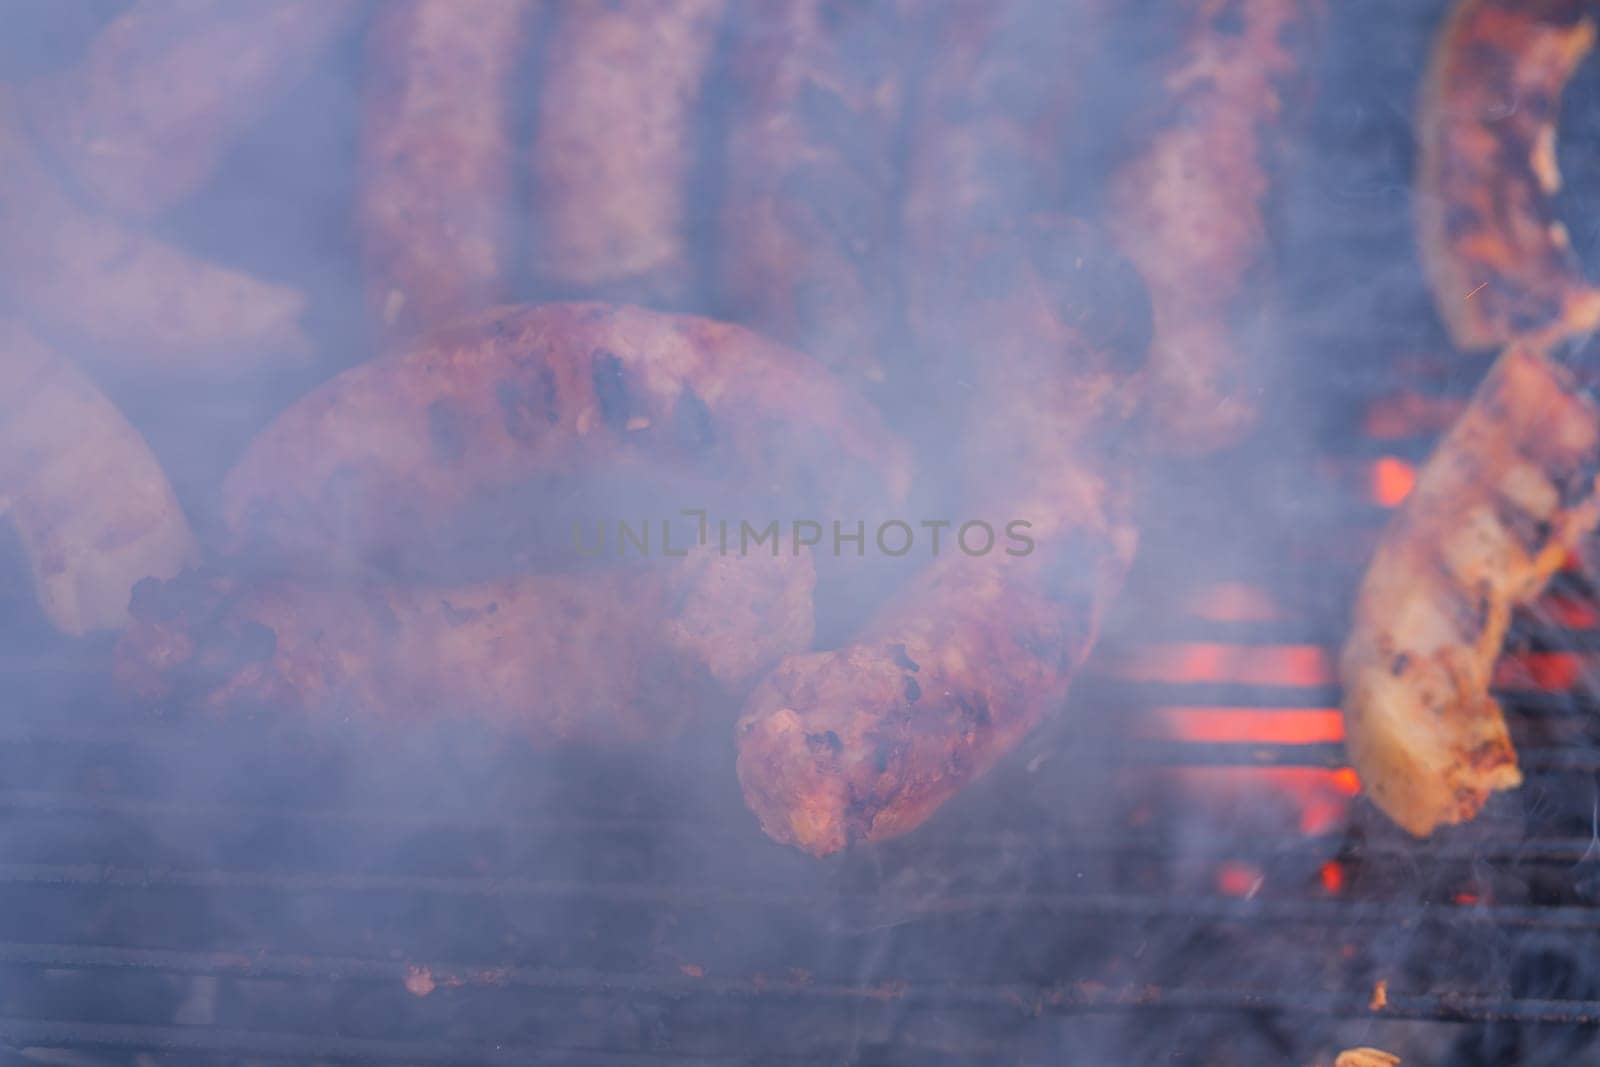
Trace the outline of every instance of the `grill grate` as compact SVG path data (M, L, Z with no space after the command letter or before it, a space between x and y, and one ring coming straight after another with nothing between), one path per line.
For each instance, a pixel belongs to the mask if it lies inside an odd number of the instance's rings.
M1387 513L1367 490L1375 461L1420 462L1436 434L1355 435L1374 402L1420 384L1433 397L1464 398L1485 362L1447 356L1408 242L1409 100L1440 4L1348 0L1339 8L1308 144L1274 232L1287 234L1285 375L1261 442L1226 460L1226 478L1180 473L1161 492L1165 525L1148 529L1139 572L1069 713L912 838L818 863L761 838L731 782L732 742L723 730L656 753L540 757L474 738L299 737L279 724L130 719L103 679L104 649L14 644L0 652L0 690L10 697L0 751L0 1044L81 1050L94 1063L279 1061L405 1063L882 1063L1061 1062L1235 1063L1234 1056L1303 1066L1345 1045L1380 1044L1439 1067L1498 1062L1472 1052L1509 1023L1528 1035L1600 1025L1600 977L1582 964L1600 954L1600 764L1587 671L1600 649L1600 625L1573 627L1532 611L1511 637L1512 658L1573 657L1569 687L1502 686L1529 783L1470 824L1415 843L1352 799L1339 740L1181 739L1163 717L1173 709L1271 718L1338 707L1326 669L1291 678L1141 677L1128 664L1172 664L1175 648L1225 648L1230 663L1267 663L1287 649L1326 668L1361 565ZM1220 583L1265 591L1272 618L1223 621L1172 608ZM1560 577L1547 601L1596 602L1584 574ZM1336 814L1310 827L1295 819L1312 794Z

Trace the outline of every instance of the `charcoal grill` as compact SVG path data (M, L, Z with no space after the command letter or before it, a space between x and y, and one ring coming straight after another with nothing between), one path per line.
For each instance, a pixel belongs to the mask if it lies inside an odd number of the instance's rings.
M1340 743L1331 662L1365 553L1441 425L1427 413L1465 399L1487 361L1449 355L1420 283L1406 217L1410 100L1439 5L1338 4L1317 102L1277 225L1287 245L1279 402L1256 440L1217 464L1226 476L1173 473L1133 584L1067 714L911 838L822 862L764 840L739 798L725 729L649 753L531 755L458 727L438 737L395 737L133 713L109 690L105 647L60 647L22 619L0 662L0 1043L4 1062L188 1064L258 1062L665 1064L1328 1063L1340 1047L1387 1046L1422 1067L1585 1062L1600 1046L1600 748L1588 667L1600 649L1600 591L1575 567L1514 628L1501 688L1529 782L1469 825L1413 842L1359 799ZM1398 425L1375 414L1408 393L1443 402ZM1568 131L1600 111L1588 73L1569 99ZM1592 217L1600 166L1574 182L1569 217ZM1568 174L1580 178L1600 147L1563 144Z

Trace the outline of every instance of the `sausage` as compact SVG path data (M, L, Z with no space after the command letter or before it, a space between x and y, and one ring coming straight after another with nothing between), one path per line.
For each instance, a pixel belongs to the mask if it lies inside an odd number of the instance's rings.
M126 624L130 591L140 579L170 577L189 561L195 548L190 529L161 467L138 432L94 385L15 320L0 319L0 511L15 528L42 612L55 627L72 636Z
M13 99L0 93L0 284L39 329L82 346L85 359L172 371L233 367L260 359L305 360L313 349L301 326L307 300L301 292L199 258L161 240L80 205L64 193L45 170L21 128Z
M688 247L689 181L696 160L697 108L712 60L724 0L632 0L624 5L596 0L574 0L557 6L546 48L531 158L534 193L534 240L531 261L537 280L554 296L603 297L666 305L678 304L693 290L692 263Z
M343 554L348 562L376 563L419 544L474 498L505 486L560 472L629 466L696 472L741 486L761 500L824 507L849 518L903 499L909 480L909 457L865 402L851 395L812 361L736 325L622 306L582 303L496 309L437 333L413 349L373 360L346 371L292 405L258 436L222 487L223 518L235 550L273 551L312 563Z
M930 564L849 643L839 649L787 657L751 693L737 728L738 773L747 803L768 835L818 856L907 833L986 771L1059 706L1096 636L1100 619L1130 566L1138 535L1130 516L1132 465L1111 461L1111 444L1130 413L1132 382L1148 327L1148 306L1137 277L1086 224L1040 218L993 234L971 262L966 312L957 344L982 345L974 423L967 430L965 464L978 515L1024 523L1033 548L977 553L958 547Z
M1320 0L1182 0L1149 24L1162 30L1178 26L1179 42L1164 54L1160 72L1161 107L1135 123L1138 148L1108 179L1107 223L1121 250L1139 269L1150 289L1156 330L1150 357L1150 413L1163 441L1182 451L1207 451L1238 441L1256 420L1256 361L1263 324L1263 279L1270 257L1265 209L1271 190L1272 164L1291 99L1288 88L1304 68L1300 58L1320 11Z
M1600 521L1600 408L1567 367L1551 358L1551 343L1526 341L1509 346L1483 381L1466 410L1423 467L1413 491L1385 531L1360 588L1351 629L1339 661L1347 748L1368 797L1397 823L1417 837L1475 816L1493 792L1514 788L1523 780L1500 706L1488 691L1514 608L1535 599L1567 556Z
M401 337L504 301L509 294L508 275L516 249L512 96L513 78L529 41L534 5L527 0L401 0L381 7L370 31L365 72L358 213L369 307L384 333Z
M235 715L264 710L323 719L347 717L396 725L472 720L540 746L571 742L612 745L662 739L715 711L779 656L810 643L813 573L810 555L724 557L711 548L695 548L681 561L588 574L525 575L459 586L308 582L291 578L243 579L205 571L190 571L171 581L142 583L133 596L134 622L115 651L115 676L125 691L147 701L191 701L205 713Z
M850 5L830 0L780 0L735 11L729 93L732 101L720 211L716 285L718 306L730 317L803 349L856 385L883 384L888 374L883 362L895 309L893 245L899 180L897 159L913 50L908 45L913 21L894 3Z
M918 91L909 148L909 176L902 210L907 321L927 378L946 385L936 403L959 414L971 400L972 382L986 350L951 340L966 337L974 292L1010 284L1005 278L987 280L972 265L981 259L1003 267L1017 240L1007 235L1032 215L1049 216L1062 211L1069 183L1063 160L1080 96L1071 68L1086 49L1093 8L1012 0L967 0L942 6L930 32L930 59Z
M1439 34L1423 86L1417 120L1419 155L1415 220L1422 257L1437 307L1454 343L1465 349L1492 348L1537 331L1577 332L1600 324L1600 293L1584 279L1567 231L1557 218L1552 200L1561 183L1556 154L1557 123L1564 86L1594 46L1596 29L1592 5L1581 0L1459 0Z
M918 93L905 208L906 239L910 322L920 358L970 381L974 395L965 405L941 397L942 406L969 414L957 456L975 512L1008 527L1021 521L1030 547L977 553L961 542L928 565L845 646L784 659L753 691L737 727L738 773L747 804L769 836L818 856L905 834L994 765L1063 701L1071 679L1092 647L1104 609L1122 583L1138 540L1130 514L1133 464L1111 461L1138 396L1133 386L1148 342L1149 302L1140 279L1094 227L1048 210L1057 203L1057 160L1070 131L1071 64L1056 63L1040 71L1031 52L1064 41L1047 33L1062 13L1022 2L939 7L931 36L935 66Z
M315 59L359 15L362 5L354 0L139 0L100 31L81 64L29 85L24 95L27 125L84 195L111 213L141 218L160 213L193 192L207 179L233 138L263 112L273 98L303 75Z

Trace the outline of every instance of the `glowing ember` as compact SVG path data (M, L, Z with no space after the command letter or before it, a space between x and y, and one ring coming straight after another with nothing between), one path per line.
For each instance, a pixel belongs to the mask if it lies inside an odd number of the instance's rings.
M1582 681L1587 667L1582 656L1574 653L1530 653L1503 657L1496 666L1494 684L1497 688L1518 689L1563 690L1574 688Z
M429 968L413 965L408 968L404 983L404 987L412 996L425 997L432 993L437 987Z
M1182 642L1152 645L1108 666L1107 670L1117 677L1140 682L1182 683L1187 682L1304 687L1316 687L1331 684L1334 676L1328 650L1316 645L1257 646L1203 642Z
M1340 893L1344 889L1345 880L1344 871L1342 865L1334 861L1327 861L1321 867L1319 873L1320 880L1324 890L1331 895Z
M1303 744L1342 741L1344 736L1342 714L1338 708L1239 708L1166 707L1156 709L1156 720L1160 724L1162 736L1188 742L1223 743Z
M1393 456L1383 456L1374 463L1372 471L1371 494L1375 502L1384 507L1396 507L1409 495L1415 483L1416 471L1412 465Z
M1227 861L1219 864L1217 871L1217 889L1225 895L1247 899L1252 899L1259 891L1264 881L1264 874L1257 865L1241 861Z

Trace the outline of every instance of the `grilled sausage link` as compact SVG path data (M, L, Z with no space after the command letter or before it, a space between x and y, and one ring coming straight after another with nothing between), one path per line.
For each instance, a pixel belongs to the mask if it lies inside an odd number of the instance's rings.
M881 383L887 375L882 363L894 305L891 254L898 179L896 157L912 57L910 22L894 3L848 5L829 0L780 0L735 10L730 79L733 108L728 135L717 266L717 298L729 316L803 349L851 381Z
M317 55L356 19L363 6L356 0L139 0L99 32L82 64L27 87L25 111L31 131L70 175L75 187L111 212L137 217L153 216L182 199L206 181L234 136L264 111L272 99L306 72Z
M15 100L0 92L0 289L8 290L18 308L40 328L84 346L86 356L110 365L121 362L141 369L188 370L230 367L265 358L307 358L312 346L300 327L307 301L302 293L198 258L148 234L87 209L66 195L42 166L15 113Z
M1139 150L1109 178L1108 221L1118 245L1140 270L1150 289L1156 329L1150 357L1151 412L1164 440L1180 450L1208 450L1237 441L1255 421L1255 362L1263 320L1263 275L1270 253L1264 212L1272 181L1271 167L1288 99L1286 84L1303 69L1299 46L1319 13L1320 0L1184 0L1149 21L1152 27L1181 26L1178 45L1166 55L1160 78L1164 101L1147 128L1140 126Z
M94 385L15 321L0 318L0 475L0 512L15 526L42 611L54 626L71 635L126 624L130 590L144 577L171 577L188 561L194 547L189 527L160 466L140 435Z
M902 498L909 480L907 453L871 410L807 358L736 326L696 317L597 303L499 308L435 334L417 348L351 368L293 404L257 437L223 486L223 514L236 548L251 544L313 563L343 554L368 563L407 550L479 494L562 471L630 466L698 473L738 485L763 500L831 508L834 515L861 516Z
M747 803L768 835L818 856L907 833L991 767L1058 705L1094 640L1103 609L1121 583L1138 540L1128 513L1129 479L1106 460L1105 445L1129 412L1129 379L1148 337L1148 302L1138 277L1090 226L1033 211L1054 204L1058 156L1069 126L1053 116L1071 87L1070 63L1040 69L1026 59L1035 46L1050 50L1039 7L1021 2L939 7L931 38L935 72L921 85L906 200L907 292L926 295L910 316L921 358L958 373L974 390L959 457L974 511L1030 538L1028 545L973 552L957 538L844 648L786 658L751 694L738 727L738 773ZM978 88L968 96L955 87L963 80Z
M386 334L401 337L504 301L515 244L512 78L527 44L534 5L528 0L401 0L381 7L370 32L365 80L358 210L369 304Z
M1600 522L1600 410L1566 368L1550 360L1543 344L1523 342L1508 348L1422 470L1415 488L1384 534L1362 584L1341 662L1347 747L1368 796L1397 823L1418 837L1475 816L1493 792L1519 786L1521 776L1503 715L1488 688L1514 609L1536 597L1567 555Z
M535 191L533 269L551 294L675 304L691 292L692 265L688 249L689 181L696 157L696 110L709 69L725 0L636 0L622 5L595 0L575 0L557 6L547 45L531 161Z
M1456 344L1467 349L1490 348L1539 330L1582 331L1600 323L1600 291L1586 282L1552 202L1561 182L1556 153L1556 128L1564 86L1595 44L1594 6L1582 0L1459 0L1438 38L1424 84L1417 122L1419 153L1415 218L1422 256L1440 315Z
M132 625L116 647L115 675L126 691L148 701L183 698L214 714L291 711L314 718L345 717L403 723L473 720L540 745L575 742L612 745L662 739L727 702L780 656L806 646L811 638L813 573L810 555L726 557L706 547L669 562L581 575L533 575L451 587L393 584L351 586L290 580L240 580L197 571L135 590Z
M995 229L982 242L962 244L968 293L964 317L940 319L963 331L940 342L980 350L974 422L965 434L967 470L976 510L1030 539L1027 546L972 553L958 543L928 567L847 646L785 659L752 693L738 727L738 771L746 800L768 835L818 856L909 832L988 769L1057 707L1093 643L1104 608L1121 584L1136 545L1126 472L1108 461L1101 435L1119 425L1127 412L1128 353L1141 351L1138 320L1149 311L1132 268L1116 260L1086 225L1035 219L1015 230Z
M1079 100L1072 66L1087 49L1092 26L1073 5L1035 3L1030 0L962 0L939 7L929 29L929 57L913 106L906 196L902 207L907 321L928 378L938 383L963 383L959 394L933 398L957 417L971 404L971 383L990 360L985 346L966 343L975 292L1011 284L1007 275L986 279L973 265L980 259L997 268L1016 267L1007 257L1025 250L1049 229L1023 220L1060 211L1067 192L1064 152ZM1034 263L1026 270L1052 269L1055 264Z

